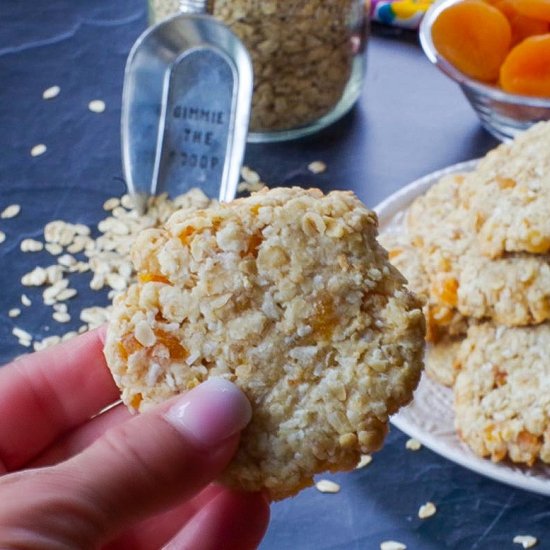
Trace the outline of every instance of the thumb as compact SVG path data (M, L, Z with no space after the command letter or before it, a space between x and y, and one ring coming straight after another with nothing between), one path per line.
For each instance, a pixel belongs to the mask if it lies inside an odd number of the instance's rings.
M25 471L0 478L0 497L5 504L0 512L0 532L9 533L3 527L13 526L9 531L16 537L28 535L42 537L37 547L50 548L43 542L50 541L59 548L94 547L131 523L192 497L219 475L232 456L238 443L238 434L250 420L251 408L244 394L230 382L215 377L167 404L139 416L108 431L85 451L71 459L54 467ZM27 541L16 539L2 540L3 534L0 538L0 547L12 544L17 547Z

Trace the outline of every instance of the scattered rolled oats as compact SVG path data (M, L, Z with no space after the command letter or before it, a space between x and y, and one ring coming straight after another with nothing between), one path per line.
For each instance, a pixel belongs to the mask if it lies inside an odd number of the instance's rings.
M30 153L32 157L36 157L44 154L47 150L47 148L45 144L38 144L34 146L33 146L30 152Z
M406 445L405 445L407 450L416 451L420 450L422 446L420 442L417 440L413 438L407 440Z
M0 244L4 242L6 240L6 236L5 232L1 231L0 232Z
M61 337L57 335L53 335L45 338L43 340L34 342L33 347L35 351L39 351L46 348L57 344L61 341Z
M245 182L251 184L256 184L260 182L260 177L258 173L247 166L242 166L240 173Z
M361 469L369 465L372 461L372 456L370 455L362 455L355 469Z
M427 503L419 507L418 516L420 519L424 519L428 518L432 516L436 513L436 506L431 502L427 502Z
M56 265L52 265L45 268L47 279L48 284L53 284L59 281L63 278L63 270L62 266Z
M117 197L112 197L105 201L103 205L103 209L107 211L112 211L112 210L120 205L120 199Z
M56 300L60 301L64 301L72 298L77 295L77 290L72 288L67 288L62 290L57 294L56 299Z
M70 267L76 264L78 262L77 261L72 255L68 254L64 254L60 256L59 256L57 260L58 264L65 267Z
M19 316L21 314L21 310L18 308L13 308L8 311L8 315L10 318L14 318Z
M57 297L61 291L67 289L69 282L67 279L61 279L47 288L43 292L43 297L44 303L51 305L56 301Z
M89 308L84 308L80 313L80 320L87 324L86 328L94 328L101 325L109 320L110 308L103 308L98 306L94 306Z
M317 490L323 493L331 493L331 494L339 492L341 488L339 484L330 480L323 479L316 482L315 486Z
M18 204L14 204L7 206L0 214L0 218L5 219L10 219L15 217L20 213L21 209L20 205Z
M325 172L327 167L325 163L321 161L312 161L308 166L308 170L314 174L319 174Z
M46 270L40 267L36 267L35 269L28 273L24 274L21 280L21 284L24 286L40 286L44 284L48 279L48 275Z
M518 535L513 538L513 543L519 544L525 549L531 548L537 545L538 541L536 537L529 535Z
M29 238L28 238L21 241L20 246L20 250L23 252L35 252L40 251L44 249L44 245L42 242Z
M406 545L402 543L396 541L388 540L390 541L385 541L381 543L380 548L380 550L406 550Z
M56 85L54 85L44 90L42 94L42 98L46 100L52 99L56 97L57 97L60 92L60 87Z
M129 194L125 194L121 197L120 202L123 207L127 209L133 209L134 207L134 203L132 198ZM158 207L162 208L162 198L159 203L157 205ZM160 195L161 198L163 196L164 200L168 200L166 195ZM151 204L148 206L150 207L153 205ZM153 203L156 201L152 201ZM149 211L148 209L148 213L149 215Z
M134 209L130 195L108 199L103 205L110 214L97 225L101 235L92 239L92 228L80 223L71 223L61 220L53 220L44 226L44 240L47 244L31 239L22 241L22 248L29 251L41 245L53 256L58 256L56 265L38 266L22 277L21 283L25 286L43 286L42 300L44 304L53 307L52 317L59 323L68 323L71 319L65 301L78 295L76 289L69 287L69 278L79 273L92 272L91 288L98 291L108 285L110 299L134 281L136 276L130 260L130 248L137 235L145 229L157 227L165 222L177 210L182 208L192 210L208 206L211 202L200 190L194 189L172 200L165 194L150 199L148 213L141 217ZM77 331L70 331L62 337L66 339L101 325L109 320L111 306L105 307L82 308L77 314L83 323ZM32 343L35 350L43 349L62 341L61 336L54 335ZM11 205L0 216L7 218L19 214L20 205ZM29 347L32 342L31 336L27 333L17 336L20 344ZM32 301L25 295L21 295L22 305L30 306ZM14 317L21 311L14 307L8 314Z
M244 193L246 192L251 193L259 191L265 187L267 186L262 182L261 181L257 183L249 183L245 181L238 183L237 189L237 193Z
M98 273L96 273L91 280L89 285L92 290L99 290L103 288L105 284L105 278L102 274Z
M12 334L18 338L20 340L32 340L32 337L30 333L29 333L23 329L18 327L14 327L12 330Z
M61 245L56 243L45 243L45 248L50 254L55 255L60 255L63 251L63 249Z
M52 318L56 321L60 323L66 323L70 322L71 318L71 317L67 312L59 311L54 311L53 315L52 313Z
M106 105L104 101L102 100L97 99L89 102L88 107L91 112L98 113L102 113L105 111Z

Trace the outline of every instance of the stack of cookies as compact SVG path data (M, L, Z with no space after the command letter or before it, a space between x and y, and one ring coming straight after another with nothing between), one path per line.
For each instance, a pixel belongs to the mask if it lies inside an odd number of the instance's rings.
M428 328L426 369L429 376L454 390L455 423L458 434L477 455L532 465L539 460L550 464L550 123L542 123L527 131L511 143L501 145L481 160L473 172L446 176L412 204L407 213L404 234L384 236L383 243L389 251L391 260L406 276L412 289L424 298Z

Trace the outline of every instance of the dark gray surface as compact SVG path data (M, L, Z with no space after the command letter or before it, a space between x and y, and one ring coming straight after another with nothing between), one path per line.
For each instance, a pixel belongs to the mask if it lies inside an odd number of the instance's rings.
M0 208L14 201L23 204L22 214L14 220L0 220L0 227L9 237L0 248L0 363L23 351L10 332L15 323L40 336L62 331L39 306L27 308L16 322L7 317L7 310L18 305L22 290L18 278L35 264L45 265L47 254L23 255L18 251L18 239L29 236L38 237L45 222L54 217L93 224L101 218L103 199L123 191L119 139L120 97L124 62L130 47L145 26L145 7L139 0L75 2L68 0L1 0L0 5ZM326 496L310 488L291 500L273 505L273 520L262 549L377 549L384 539L400 540L414 550L520 548L511 542L514 535L528 532L540 538L538 548L550 548L550 511L548 499L490 481L423 449L415 453L405 450L406 436L393 428L386 445L366 470L332 476L343 485L340 494ZM435 70L422 55L414 35L378 31L369 44L367 77L361 103L342 121L313 138L282 144L249 146L246 160L268 183L313 185L328 189L353 189L370 207L415 178L447 165L482 155L496 142L483 131L458 89ZM430 499L439 507L436 516L424 521L417 519L418 507ZM315 176L307 173L308 162L321 159L328 164L328 172ZM91 304L98 301L97 295L86 291L87 276L81 278L79 301ZM107 101L107 111L100 115L87 111L88 101L98 98ZM41 99L42 90L54 84L61 86L59 98L46 102ZM28 151L38 142L49 146L46 155L32 159ZM39 290L30 289L30 297L38 296Z

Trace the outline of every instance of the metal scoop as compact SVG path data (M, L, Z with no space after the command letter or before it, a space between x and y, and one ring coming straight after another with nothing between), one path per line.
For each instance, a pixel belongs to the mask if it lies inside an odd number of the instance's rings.
M174 196L195 187L201 188L208 196L224 201L232 200L235 195L247 137L253 82L252 64L247 51L238 38L224 25L208 15L182 14L163 21L142 34L133 47L126 64L121 117L123 167L127 185L137 207L141 212L145 211L148 197L165 191Z

